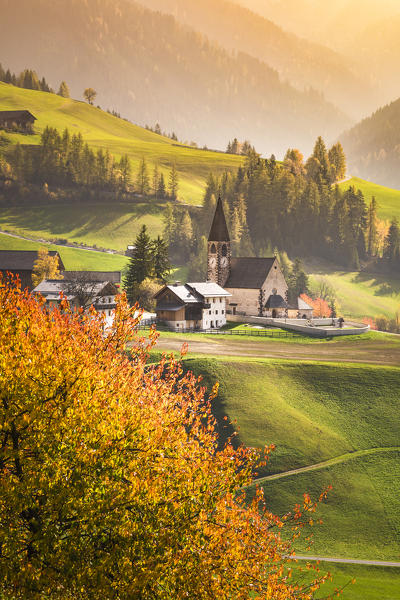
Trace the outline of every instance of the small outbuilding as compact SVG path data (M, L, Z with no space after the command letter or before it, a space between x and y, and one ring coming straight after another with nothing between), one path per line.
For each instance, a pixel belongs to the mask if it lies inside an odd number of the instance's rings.
M313 308L301 298L299 297L293 305L289 306L287 314L288 318L299 319L297 318L305 319L309 319L313 318Z
M37 119L30 111L26 110L14 110L10 111L0 111L0 129L8 130L11 131L15 130L22 131L29 133L33 131L33 127L34 123Z

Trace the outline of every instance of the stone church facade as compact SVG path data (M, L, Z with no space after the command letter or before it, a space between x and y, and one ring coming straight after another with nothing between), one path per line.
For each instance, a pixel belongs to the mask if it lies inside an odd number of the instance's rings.
M266 258L247 257L243 258L232 257L230 239L221 199L219 199L217 205L208 241L207 279L218 284L232 294L229 300L228 311L232 314L239 314L249 316L255 316L260 315L260 305L262 305L262 316L277 318L287 316L289 307L287 301L288 287L278 261L276 257Z

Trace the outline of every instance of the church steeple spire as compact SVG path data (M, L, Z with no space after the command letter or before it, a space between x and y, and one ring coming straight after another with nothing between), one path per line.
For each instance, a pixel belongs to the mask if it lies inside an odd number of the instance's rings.
M208 258L207 279L216 283L223 287L229 278L231 267L231 254L230 239L225 217L221 198L219 196L208 240Z
M229 234L224 213L221 197L219 196L209 236L208 241L217 242L229 242L230 240Z

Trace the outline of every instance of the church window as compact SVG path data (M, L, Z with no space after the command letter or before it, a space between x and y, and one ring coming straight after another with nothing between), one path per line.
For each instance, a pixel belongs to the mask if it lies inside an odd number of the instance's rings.
M216 248L215 244L213 244L212 243L211 248L210 252L213 254L216 254Z
M224 244L223 243L222 250L222 256L225 256L223 257L227 256L227 246Z

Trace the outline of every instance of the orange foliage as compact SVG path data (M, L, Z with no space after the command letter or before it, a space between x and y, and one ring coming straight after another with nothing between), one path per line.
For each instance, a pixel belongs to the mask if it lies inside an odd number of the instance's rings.
M369 317L364 317L362 320L363 323L367 325L369 325L371 330L377 330L377 326L375 320Z
M320 298L314 300L306 294L301 294L301 298L308 304L313 307L314 311L313 316L317 318L323 318L327 317L327 318L331 317L332 312L327 301Z
M260 489L249 503L242 489L250 484L260 456L254 449L234 448L230 440L220 452L210 400L217 389L207 398L193 374L183 375L181 365L171 357L154 366L146 364L149 349L156 343L157 333L152 329L148 339L138 337L135 314L120 297L113 329L105 334L101 316L72 313L64 300L61 310L47 311L43 302L0 282L0 594L8 598L101 599L240 599L309 600L326 577L313 572L312 583L296 583L289 568L294 542L304 525L309 524L317 505L307 496L291 513L279 518L268 511ZM127 341L134 341L130 357L125 352ZM266 459L271 448L264 449Z

